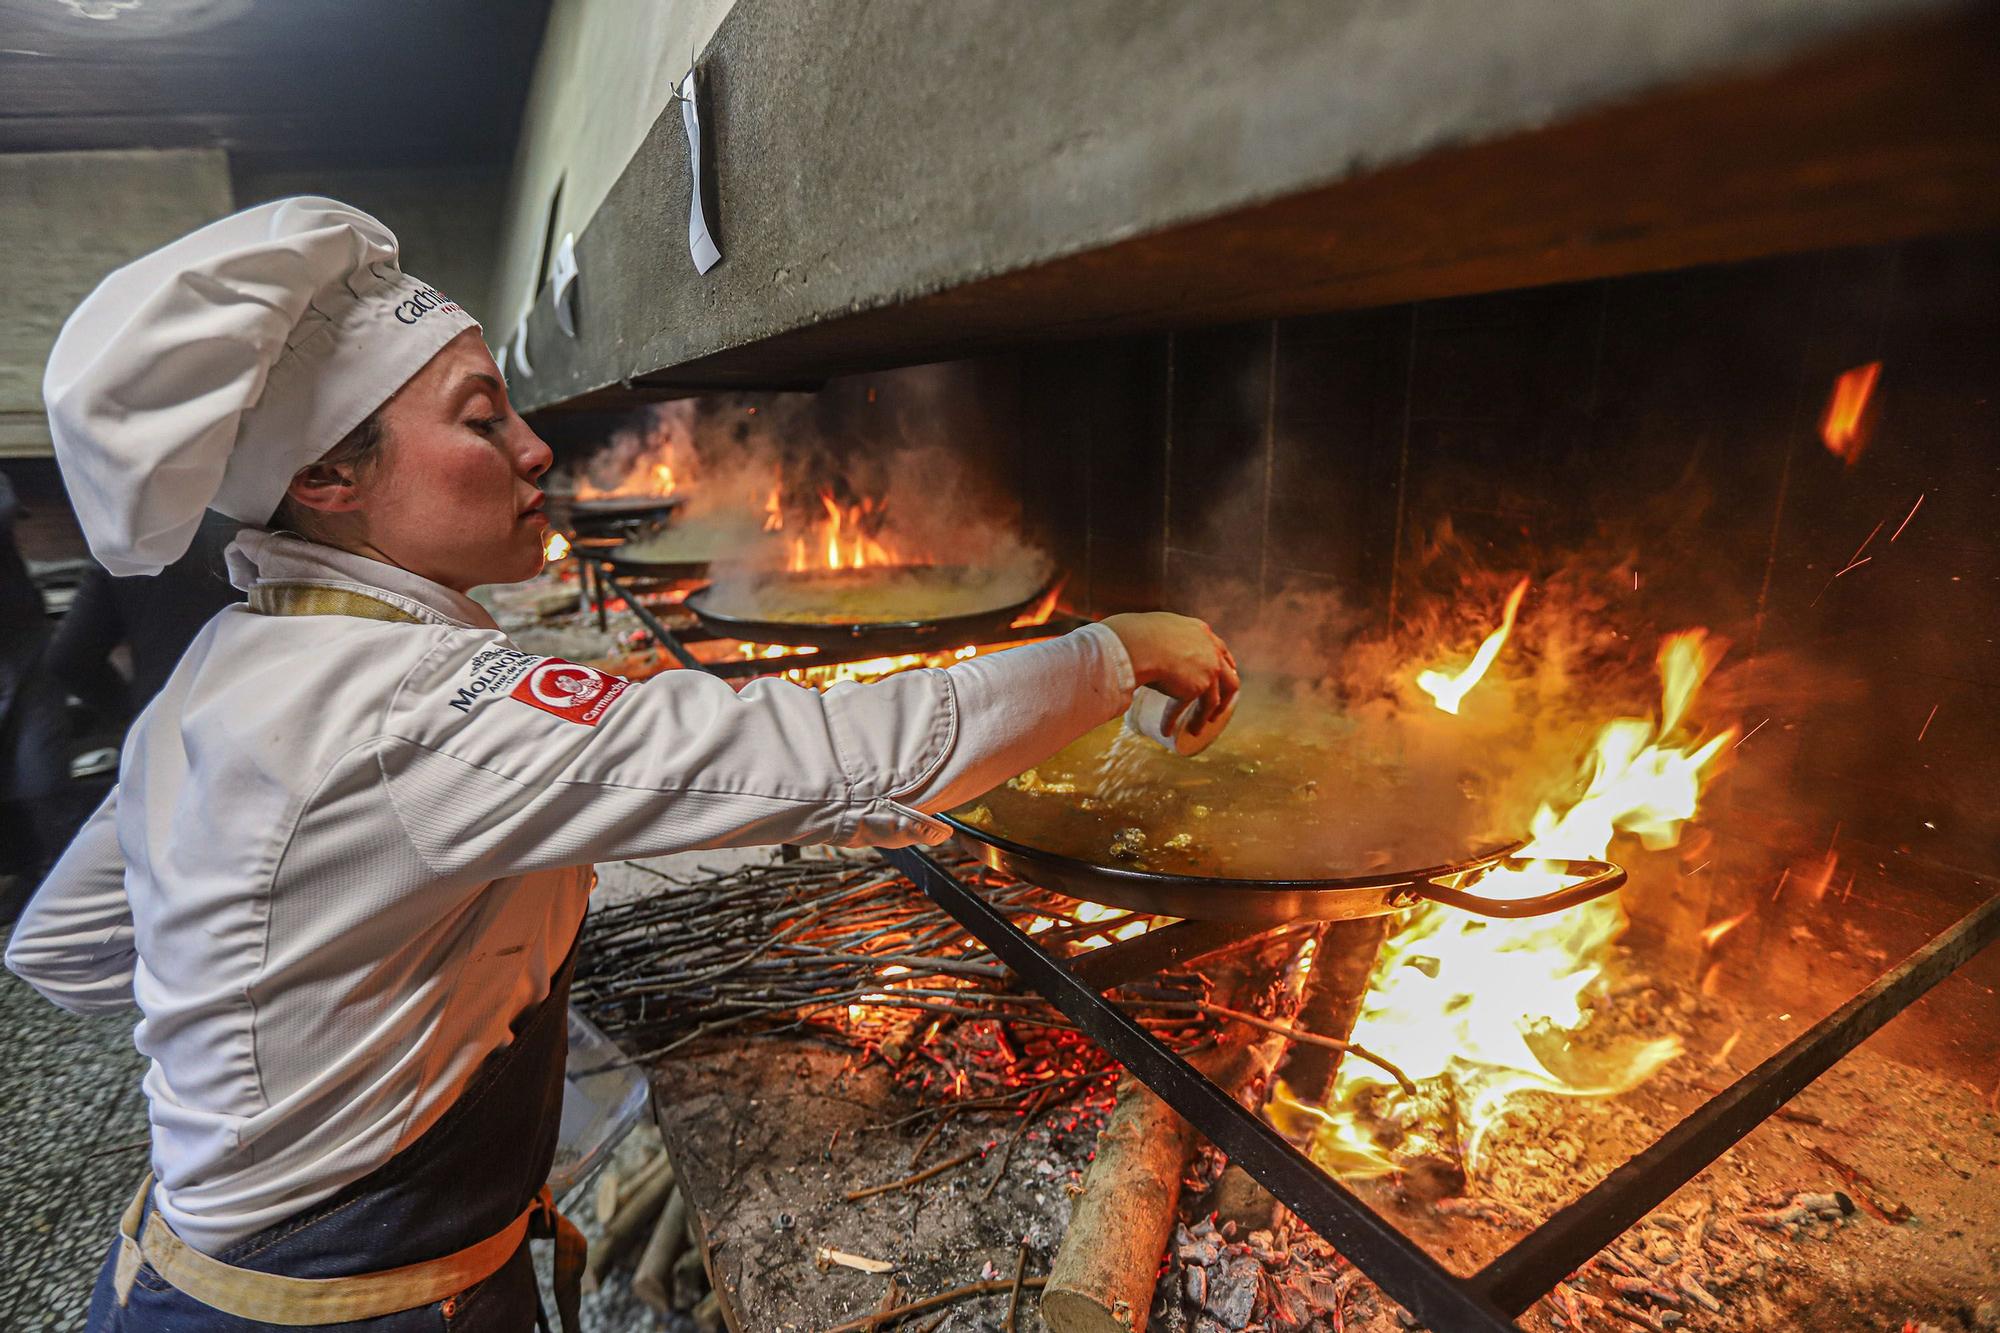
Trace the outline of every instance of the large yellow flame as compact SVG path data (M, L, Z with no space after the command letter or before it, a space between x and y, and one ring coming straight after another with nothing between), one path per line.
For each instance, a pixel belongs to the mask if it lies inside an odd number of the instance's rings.
M1417 1134L1386 1145L1379 1128L1392 1122L1405 1131L1420 1117L1396 1113L1403 1094L1383 1071L1362 1061L1344 1061L1325 1109L1302 1106L1281 1091L1271 1109L1280 1124L1312 1131L1314 1155L1332 1169L1355 1176L1394 1170L1398 1155L1435 1147L1475 1168L1483 1141L1519 1093L1534 1090L1577 1096L1606 1095L1634 1086L1680 1052L1674 1037L1640 1043L1588 1063L1573 1055L1565 1038L1586 1023L1584 996L1626 920L1616 894L1552 915L1509 922L1427 904L1386 944L1352 1039L1384 1055L1455 1108L1457 1143L1427 1146ZM1664 690L1657 718L1619 718L1603 726L1583 767L1584 794L1563 811L1543 804L1522 857L1602 859L1617 832L1635 833L1650 848L1674 846L1734 728L1698 744L1679 734L1692 699L1720 655L1700 629L1667 637L1657 658ZM1553 865L1539 863L1496 869L1468 888L1487 897L1513 899L1549 893L1573 881Z
M1416 677L1416 684L1432 697L1437 707L1449 714L1458 715L1464 697L1487 673L1513 629L1518 611L1530 581L1524 577L1511 591L1504 605L1501 625L1482 642L1470 663L1455 675L1437 670L1425 670Z
M871 498L865 498L860 504L843 509L830 492L822 491L819 498L826 515L826 522L820 525L824 554L814 551L821 543L817 536L811 546L803 535L793 539L788 567L793 573L820 568L829 570L858 569L903 563L902 558L866 531L863 524L881 513ZM775 523L767 522L765 530L775 530L783 525L781 515ZM766 514L775 514L776 494L775 490Z

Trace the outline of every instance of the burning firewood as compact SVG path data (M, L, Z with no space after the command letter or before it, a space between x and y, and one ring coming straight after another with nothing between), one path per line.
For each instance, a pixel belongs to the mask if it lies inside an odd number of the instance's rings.
M1096 1151L1041 1299L1041 1314L1053 1333L1137 1333L1145 1327L1159 1261L1175 1222L1184 1171L1198 1139L1197 1132L1143 1085L1128 1077L1120 1080L1116 1104L1098 1138ZM1218 1044L1190 1058L1195 1067L1222 1087L1236 1088L1268 1076L1283 1046L1276 1035L1253 1043L1249 1025L1230 1023ZM1261 961L1238 961L1218 978L1217 993L1226 997L1260 974Z
M1128 1078L1120 1080L1116 1104L1098 1139L1097 1148L1041 1300L1041 1314L1054 1333L1134 1333L1144 1327L1158 1261L1173 1222L1184 1170L1193 1147L1193 1130L1144 1086ZM1215 1078L1241 1049L1218 1048L1196 1063L1203 1073Z

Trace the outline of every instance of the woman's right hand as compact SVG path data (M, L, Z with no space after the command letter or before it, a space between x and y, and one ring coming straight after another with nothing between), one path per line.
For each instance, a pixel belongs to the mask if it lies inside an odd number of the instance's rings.
M1227 646L1204 621L1168 612L1114 614L1101 622L1117 634L1132 661L1137 685L1150 685L1177 699L1206 698L1208 716L1213 716L1236 695L1240 684L1237 666Z

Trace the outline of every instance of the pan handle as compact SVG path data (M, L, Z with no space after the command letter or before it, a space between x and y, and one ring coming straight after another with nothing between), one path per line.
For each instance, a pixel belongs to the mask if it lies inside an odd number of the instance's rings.
M1484 870L1502 866L1523 868L1537 864L1559 868L1562 873L1583 876L1579 881L1541 896L1511 900L1490 898L1467 892L1443 881L1463 878L1467 872L1456 871L1419 881L1408 889L1409 894L1491 918L1518 919L1554 913L1610 893L1626 884L1626 870L1606 861L1536 857L1504 856L1479 869Z

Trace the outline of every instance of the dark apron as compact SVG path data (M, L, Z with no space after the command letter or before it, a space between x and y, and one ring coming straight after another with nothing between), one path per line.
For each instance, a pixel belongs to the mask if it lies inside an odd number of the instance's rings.
M215 1258L239 1268L300 1278L329 1278L376 1272L449 1255L501 1231L535 1201L553 1162L560 1123L567 1049L567 1009L575 946L554 976L549 995L514 1022L512 1042L485 1059L455 1103L422 1136L375 1170L313 1207L238 1243ZM374 1319L313 1326L319 1329L379 1333L450 1329L470 1333L520 1333L541 1321L541 1306L526 1239L494 1275L452 1298ZM87 1332L172 1330L176 1333L246 1333L278 1327L220 1312L171 1288L149 1267L141 1267L124 1307L114 1292L115 1240L92 1293Z

